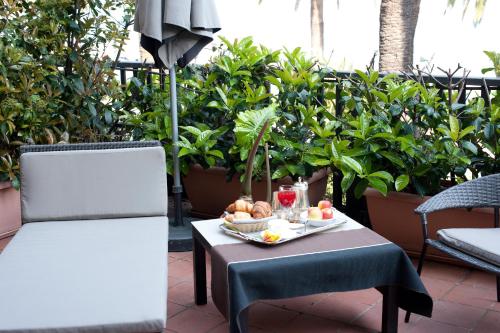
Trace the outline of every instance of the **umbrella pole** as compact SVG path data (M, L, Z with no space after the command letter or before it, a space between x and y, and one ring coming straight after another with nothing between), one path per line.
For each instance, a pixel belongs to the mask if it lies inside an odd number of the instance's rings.
M177 97L176 76L175 65L169 68L170 84L170 89L172 129L172 138L173 146L172 150L173 156L174 182L172 190L174 197L174 203L175 219L173 225L169 225L169 240L168 245L169 251L178 252L190 251L192 247L192 232L190 223L184 225L181 202L182 196L182 188L180 176L180 170L178 152L179 150L177 145L178 139L178 127L177 104Z
M177 145L178 139L178 127L177 104L176 72L174 64L169 68L170 84L170 99L171 103L170 107L171 111L172 127L172 138L173 146L172 150L173 156L174 181L173 188L175 217L174 226L183 226L182 207L181 198L182 200L182 187L180 179L180 170L178 153L179 149Z

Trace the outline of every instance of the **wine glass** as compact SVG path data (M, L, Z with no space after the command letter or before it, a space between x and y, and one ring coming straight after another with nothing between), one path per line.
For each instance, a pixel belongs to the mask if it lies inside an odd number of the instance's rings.
M292 185L282 185L279 187L278 198L278 199L282 207L284 208L285 214L289 218L291 214L291 209L296 199L296 192Z
M284 219L282 207L280 202L278 198L278 191L274 191L272 197L272 208L273 214L277 216L280 219Z

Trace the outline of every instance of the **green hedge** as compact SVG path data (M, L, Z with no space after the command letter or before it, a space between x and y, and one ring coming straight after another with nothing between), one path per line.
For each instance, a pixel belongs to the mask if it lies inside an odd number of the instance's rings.
M391 75L382 77L375 71L357 71L347 78L338 77L334 70L322 67L299 49L274 51L256 44L249 37L231 42L223 38L206 65L191 65L178 71L178 85L181 169L185 174L193 162L208 167L217 165L228 168L230 177L235 173L243 174L252 139L259 130L264 116L272 117L272 128L264 137L270 147L272 178L309 176L317 169L327 167L342 177L342 190L353 189L358 196L370 185L383 193L393 189L432 195L440 190L444 180L459 182L466 178L499 172L500 96L487 101L479 97L470 97L466 104L459 104L455 92L450 103L446 92L440 92L436 87ZM121 86L115 75L116 58L110 59L105 51L113 48L120 51L126 38L133 11L133 1L120 2L121 20L116 21L116 1L16 1L10 0L0 7L0 181L9 180L18 187L18 148L20 144L145 139L160 140L171 155L171 137L168 92L160 88L159 78L155 77L152 84L145 84L145 71L130 80L125 88ZM255 158L254 177L262 177L264 168L264 149L261 145ZM168 172L172 171L171 156L167 157ZM342 117L334 116L336 107L342 111Z

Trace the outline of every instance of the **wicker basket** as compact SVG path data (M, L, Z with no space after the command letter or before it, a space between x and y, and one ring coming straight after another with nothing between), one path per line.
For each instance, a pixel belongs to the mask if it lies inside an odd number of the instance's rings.
M267 229L268 225L268 222L266 221L247 223L237 223L237 224L226 221L224 221L224 223L228 228L237 230L244 233L249 233L261 231Z

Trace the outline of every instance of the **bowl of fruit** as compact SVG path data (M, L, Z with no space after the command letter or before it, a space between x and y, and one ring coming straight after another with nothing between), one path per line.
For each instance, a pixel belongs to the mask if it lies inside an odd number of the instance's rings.
M308 221L311 226L322 227L330 224L334 222L335 218L334 219L334 214L335 208L332 207L332 203L327 200L323 200L318 202L318 206L308 208Z
M275 218L272 214L272 210L270 204L264 201L257 201L254 203L239 199L227 207L223 216L225 226L231 229L235 229L241 232L247 233L260 231L268 228L267 222Z

